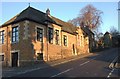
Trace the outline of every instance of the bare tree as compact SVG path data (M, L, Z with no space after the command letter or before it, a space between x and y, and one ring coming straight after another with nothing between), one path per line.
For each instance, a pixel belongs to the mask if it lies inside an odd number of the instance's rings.
M71 23L76 26L79 26L81 20L79 19L82 19L78 17L76 18L71 19L73 20L68 20L69 23Z
M120 34L118 30L113 26L110 28L110 34L111 32L112 36L115 36Z
M78 17L73 19L73 20L68 21L72 23L75 25L79 25L79 26L84 24L84 25L88 26L91 30L96 29L99 25L100 27L100 25L102 22L101 15L103 12L99 10L92 5L90 5L90 4L86 6L80 10L80 13Z

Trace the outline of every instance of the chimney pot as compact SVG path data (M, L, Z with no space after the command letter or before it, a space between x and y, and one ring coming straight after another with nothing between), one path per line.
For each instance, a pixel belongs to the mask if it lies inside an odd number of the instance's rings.
M49 15L50 15L50 12L49 7L46 11L46 14Z

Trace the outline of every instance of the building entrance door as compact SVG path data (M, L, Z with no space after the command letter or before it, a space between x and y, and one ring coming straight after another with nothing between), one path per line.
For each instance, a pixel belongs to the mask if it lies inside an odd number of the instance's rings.
M14 52L16 53L12 53L12 67L18 67L18 52Z

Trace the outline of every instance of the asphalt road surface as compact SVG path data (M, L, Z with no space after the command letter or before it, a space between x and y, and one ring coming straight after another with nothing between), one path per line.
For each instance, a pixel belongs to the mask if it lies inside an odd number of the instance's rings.
M46 68L40 69L30 72L29 72L15 76L16 77L107 77L105 78L112 77L119 77L118 70L120 69L109 69L109 66L112 61L118 56L118 49L114 48L112 49L107 50L100 52L96 53L91 56L86 57L82 58L69 62L55 66L49 66Z

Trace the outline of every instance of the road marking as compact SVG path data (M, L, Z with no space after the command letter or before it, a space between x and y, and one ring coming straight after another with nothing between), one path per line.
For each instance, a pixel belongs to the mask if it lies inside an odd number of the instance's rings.
M65 61L55 64L51 65L52 66L56 66L57 65L66 63L72 61L82 58L84 58L84 56L82 57L79 57L75 58ZM94 55L92 53L88 55L85 55L85 56L89 56Z
M79 65L81 66L88 63L89 62L91 61L87 61Z
M107 77L108 78L113 74L111 73L115 70L113 68Z
M82 58L80 57L72 59L71 59L67 61L64 61L56 64L50 65L52 66L56 66L57 65L66 63L72 61Z
M117 57L115 57L115 59L110 63L109 68L113 68L114 66L115 60L116 62Z
M30 72L41 69L46 68L48 67L46 66L42 66L44 67L40 67L32 69L19 72L18 71L15 75L9 76L7 77L11 77L17 75L24 74L28 72ZM65 61L55 64L54 64L50 66L54 66L65 63L76 60L82 58L84 58L84 56L83 57L79 57L71 59L72 60ZM84 55L86 56L91 56L93 54L88 54L90 55Z
M16 75L24 74L30 72L41 69L46 68L48 67L46 66L42 67L32 69L19 72L16 73ZM11 75L11 77L12 77L12 76Z
M71 69L68 69L55 75L51 76L51 77L55 77L62 74L67 72L73 69L74 68L69 68Z

